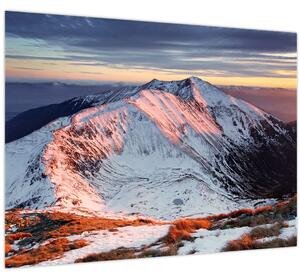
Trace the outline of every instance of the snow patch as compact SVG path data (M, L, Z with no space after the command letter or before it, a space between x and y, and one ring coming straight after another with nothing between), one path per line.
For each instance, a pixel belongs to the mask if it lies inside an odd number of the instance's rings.
M85 240L90 244L81 248L69 251L64 253L63 257L55 260L47 261L41 263L38 265L54 265L61 264L74 263L76 259L82 258L94 253L98 253L107 252L120 248L134 248L138 249L150 245L154 243L167 234L169 229L169 225L147 225L143 226L131 226L119 228L115 231L102 230L100 231L85 232L80 235L74 235L67 238L71 241L82 239Z

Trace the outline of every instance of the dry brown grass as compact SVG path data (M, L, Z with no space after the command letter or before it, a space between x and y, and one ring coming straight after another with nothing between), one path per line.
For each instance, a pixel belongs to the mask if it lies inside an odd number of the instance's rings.
M127 259L131 259L138 258L136 254L136 251L132 249L120 248L109 252L97 253L91 254L87 256L76 260L75 263L84 262L104 261L111 260Z
M5 242L5 253L6 257L11 251L12 253L13 249L11 245L7 242Z
M173 245L171 245L167 246L167 249L163 250L151 249L143 251L139 256L139 258L151 257L155 257L170 256L177 255L177 247Z
M262 214L258 215L250 216L242 218L230 219L223 224L223 225L226 229L226 226L235 227L242 227L246 226L251 227L255 227L261 225L268 224L276 222L276 219L272 217L263 215L264 214Z
M245 234L241 237L241 238L237 240L233 240L227 243L226 247L223 248L223 251L233 251L244 250L253 249L253 241L249 235Z
M5 236L6 243L7 242L11 244L15 241L18 240L29 237L32 237L32 234L30 233L19 232L15 233L12 233Z
M297 244L297 237L295 236L289 237L291 238L285 239L278 238L268 241L264 241L262 242L252 239L250 235L244 234L241 239L235 240L230 241L223 249L222 251L237 251L241 250L258 249L275 248L296 246Z
M288 200L284 201L282 201L277 203L276 206L281 207L287 206L288 205L290 201Z
M112 260L131 259L157 257L176 255L176 250L173 246L169 246L168 248L164 250L151 249L147 249L119 248L108 252L98 253L94 253L82 258L76 259L75 263L85 262L104 261Z
M37 216L24 217L20 210L19 209L15 209L5 213L5 229L8 230L13 225L15 225L18 229L23 228L34 225L40 221L39 217Z
M11 267L38 263L44 261L61 257L64 252L73 249L77 249L86 245L85 240L80 240L73 242L69 242L65 237L72 235L80 234L87 231L102 230L108 230L115 233L120 227L129 226L138 226L147 224L152 225L157 224L168 223L158 221L139 218L134 220L112 219L82 216L78 215L59 212L23 212L19 210L14 210L6 213L5 219L6 227L6 236L5 253L12 255L6 262L6 266ZM158 249L147 248L131 249L120 248L106 253L94 254L76 261L92 261L121 259L175 255L183 240L193 240L192 233L201 228L211 230L247 226L254 227L265 224L275 224L268 228L254 228L249 234L245 235L240 239L229 242L223 251L236 250L255 249L277 247L293 246L297 241L296 237L286 240L278 238L268 242L259 242L258 239L273 236L277 237L280 233L280 228L287 225L283 223L278 223L279 221L292 218L296 213L296 196L295 196L286 201L280 202L273 206L264 206L253 209L247 208L238 210L225 214L216 215L205 218L181 219L169 222L170 228L167 235L158 241L167 249L162 251ZM33 244L39 244L48 239L53 239L47 244L31 250L25 250L21 246L19 251L12 251L11 245L15 240L20 240L19 244L24 247L29 247ZM17 232L10 233L12 227L17 228Z
M283 215L288 214L292 212L295 214L297 213L297 195L294 195L294 196L287 200L288 201L283 201L276 204L275 207L274 212L277 214Z
M295 218L297 214L297 202L296 195L286 201L277 203L273 206L263 206L252 210L246 209L239 210L226 214L222 214L208 217L213 223L213 229L223 229L237 227L242 227L246 226L253 227L266 224L273 224L277 222L281 222L286 219Z
M66 251L79 248L87 244L82 240L78 240L73 242L69 242L64 237L72 235L80 234L87 231L104 230L117 231L118 227L131 226L139 226L147 224L161 224L162 222L139 218L131 220L121 219L112 219L82 216L73 214L58 212L44 212L35 213L29 212L25 213L19 210L14 210L6 213L6 248L6 254L9 253L11 246L16 240L20 240L21 248L17 251L13 251L14 253L6 262L6 266L11 267L34 264L59 257ZM27 248L35 244L39 244L48 239L55 239L47 244L34 249ZM11 234L9 230L12 226L17 228L17 232Z
M171 226L167 235L157 242L165 243L165 249L161 250L148 248L138 249L134 249L120 248L109 252L87 255L89 256L79 259L75 261L77 262L104 261L108 260L127 259L165 256L176 255L182 240L191 240L191 235L195 230L203 228L207 229L211 227L211 221L204 219L197 218L195 219L180 219L173 222Z
M61 238L49 242L48 244L37 247L39 248L29 250L13 256L5 260L5 266L8 267L20 267L20 266L36 264L48 260L60 258L64 252L71 250L80 248L87 245L87 242L83 240L78 240L71 242L65 238Z
M251 230L250 235L251 238L255 240L256 239L260 239L268 237L272 237L279 236L280 234L280 230L286 225L283 223L277 223L269 227L257 227Z
M291 238L285 239L277 238L270 241L264 242L255 242L254 248L252 249L260 249L275 248L286 247L290 247L297 246L297 238L296 236L292 236Z
M167 235L165 239L167 243L173 243L180 242L183 240L191 240L191 233L195 232L197 230L202 228L205 229L209 229L212 224L210 220L199 218L197 219L181 219L174 221L172 226L171 226Z
M296 210L297 202L297 196L295 195L287 200L276 203L274 206L269 205L265 206L262 206L255 209L247 208L236 210L229 213L209 216L206 219L213 221L218 221L224 219L231 219L239 217L242 215L245 215L250 217L252 216L256 216L261 214L273 212L274 214L281 215L285 214L290 213Z
M80 234L85 231L102 230L117 230L118 227L131 226L138 226L148 224L162 224L162 222L149 219L139 218L131 220L125 219L112 219L96 217L91 217L61 212L31 213L23 213L19 210L14 210L5 214L6 230L11 226L16 225L19 234L32 232L32 234L38 233L43 234L43 239L63 237L76 234ZM13 235L14 234L10 234L12 239Z
M183 240L190 240L192 239L191 234L190 232L182 229L181 230L176 228L177 227L174 226L170 227L169 231L166 237L165 238L166 243L170 244L173 243L179 242Z
M209 229L211 226L211 221L210 221L206 219L179 219L174 222L175 227L180 230L185 230L191 232L202 228L207 229Z
M270 205L266 206L264 206L256 208L254 211L253 215L257 215L261 213L269 212L274 210L274 207Z
M252 229L249 234L244 234L240 239L229 241L222 251L233 251L253 249L274 248L280 247L297 246L297 237L295 236L291 237L287 239L283 239L279 238L281 228L285 228L289 225L283 222L278 222L271 226L267 227L259 227ZM274 239L267 241L257 241L269 237L279 237Z
M95 217L85 217L77 215L68 215L67 218L68 222L56 229L46 233L48 237L53 238L71 236L69 235L80 234L86 231L103 230L115 230L120 227L129 226L139 226L147 224L158 224L161 222L156 222L151 220L145 219L126 220L118 219L111 219ZM66 220L65 215L60 213L61 214L49 214L49 218L56 221L61 220Z
M224 219L240 217L238 216L243 215L253 215L255 211L253 209L247 208L243 208L245 209L241 209L233 211L228 213L224 213L210 216L207 217L208 220L216 221Z

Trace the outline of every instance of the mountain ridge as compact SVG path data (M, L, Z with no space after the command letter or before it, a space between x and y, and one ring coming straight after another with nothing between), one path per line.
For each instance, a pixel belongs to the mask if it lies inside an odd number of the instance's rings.
M166 82L155 79L141 86L129 86L113 90L109 90L97 95L91 95L80 97L75 97L61 103L49 105L29 110L19 114L6 122L5 129L5 142L8 143L25 136L60 117L63 117L71 115L83 109L102 103L107 103L111 99L110 101L116 101L119 94L122 99L126 92L136 92L143 89L154 87L155 84L175 84L182 83L180 84L189 83L193 79L200 79L196 77L191 77L180 81L170 81Z
M8 185L7 208L18 206L44 208L42 207L83 208L103 212L123 212L130 213L139 212L145 215L168 219L184 215L205 214L228 211L252 203L249 199L275 198L295 191L295 140L293 131L287 129L281 121L248 103L234 98L208 83L195 77L177 82L164 82L155 80L129 91L112 92L100 100L93 96L85 97L86 103L92 101L94 105L63 119L59 119L30 135L7 145L7 157L15 156L16 145L25 147L24 141L31 145L37 140L42 149L33 156L31 150L27 159L29 166ZM30 189L25 196L13 196L19 187Z

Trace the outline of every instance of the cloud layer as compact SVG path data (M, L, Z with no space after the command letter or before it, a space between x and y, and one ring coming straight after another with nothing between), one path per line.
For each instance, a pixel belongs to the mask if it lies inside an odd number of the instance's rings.
M70 66L78 67L83 66L100 67L98 71L102 73L101 67L106 67L112 69L150 70L173 74L177 73L191 75L220 76L291 78L296 78L296 33L290 33L199 26L118 20L40 14L6 12L6 58L23 61L28 60L32 61L37 60L55 63L62 61ZM80 72L90 72L81 69Z

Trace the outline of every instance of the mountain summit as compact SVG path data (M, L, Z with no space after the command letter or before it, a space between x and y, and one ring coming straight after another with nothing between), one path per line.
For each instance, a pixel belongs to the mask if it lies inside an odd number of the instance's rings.
M195 77L183 80L166 82L154 80L144 85L71 100L74 105L84 104L81 110L69 114L50 123L30 134L6 145L7 166L6 197L6 208L20 207L37 208L55 207L66 208L78 208L100 212L121 212L125 214L139 213L164 219L176 218L182 216L205 215L227 211L253 204L260 199L277 197L296 191L296 142L294 132L279 120L247 102L231 97L209 83Z

